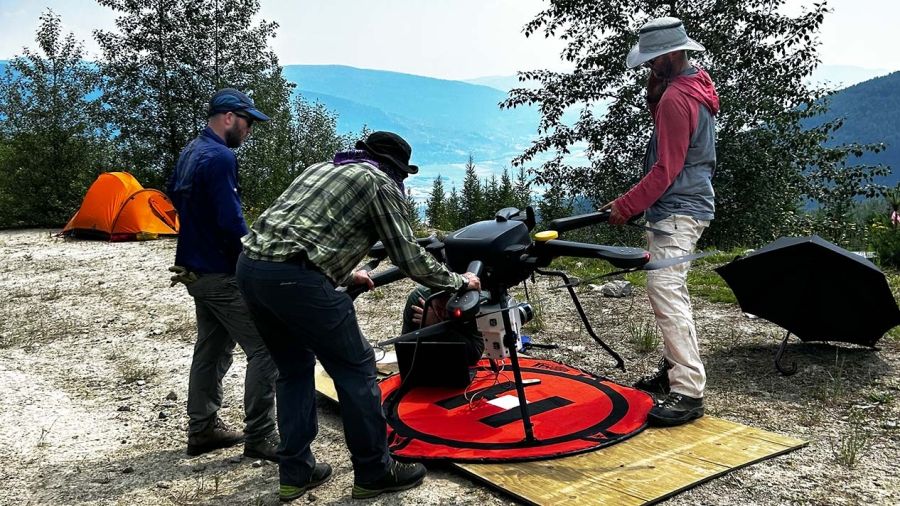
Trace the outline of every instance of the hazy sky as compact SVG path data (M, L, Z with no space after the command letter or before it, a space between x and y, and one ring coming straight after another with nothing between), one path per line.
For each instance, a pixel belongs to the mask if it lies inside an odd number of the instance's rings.
M539 11L546 2L539 0L262 0L261 18L279 22L278 36L271 42L282 64L338 64L395 71L451 79L461 79L492 75L508 75L520 70L539 68L561 69L565 67L558 59L563 43L538 36L525 39L521 27ZM821 34L820 56L824 64L857 66L876 69L900 70L900 32L896 25L900 15L900 2L893 0L827 0L834 12L827 16ZM98 49L90 33L96 28L114 29L114 13L90 0L0 0L0 59L8 59L21 52L23 46L34 46L34 33L39 15L44 8L50 7L61 16L65 28L84 42L89 58L96 58ZM814 0L787 0L790 10L812 4Z

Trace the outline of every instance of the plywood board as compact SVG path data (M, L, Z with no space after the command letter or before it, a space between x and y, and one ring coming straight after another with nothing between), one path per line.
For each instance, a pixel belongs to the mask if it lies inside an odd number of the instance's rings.
M621 443L589 453L556 459L531 462L478 464L453 464L452 467L530 504L563 504L578 505L591 504L634 505L651 504L741 467L806 446L806 442L713 417L707 416L683 426L664 429L649 429ZM317 364L316 373L316 389L330 400L338 401L333 382Z

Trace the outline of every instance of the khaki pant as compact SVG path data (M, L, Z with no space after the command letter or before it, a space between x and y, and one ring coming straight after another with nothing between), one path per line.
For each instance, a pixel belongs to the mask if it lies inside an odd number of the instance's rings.
M647 292L661 332L664 345L664 356L672 367L668 373L671 391L697 398L702 398L707 377L701 360L687 285L687 274L691 263L684 263L670 267L647 272ZM651 227L673 233L670 237L648 231L648 242L651 261L691 254L709 222L682 215L673 215L654 223L647 223Z
M222 382L233 361L233 349L239 344L247 357L244 391L245 425L244 431L248 442L260 441L276 429L275 408L275 384L278 374L277 369L251 318L250 313L239 291L234 275L218 274L207 274L186 285L188 291L195 301L198 335L195 345L188 386L187 408L189 419L189 434L199 433L214 423L224 398Z

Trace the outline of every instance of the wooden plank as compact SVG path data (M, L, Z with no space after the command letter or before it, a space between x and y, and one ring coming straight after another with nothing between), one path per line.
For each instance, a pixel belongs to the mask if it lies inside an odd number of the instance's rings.
M688 424L668 429L649 429L621 443L589 453L550 460L514 463L468 464L451 464L455 468L526 503L539 504L581 505L586 504L639 505L657 502L699 484L744 466L806 446L806 442L713 417L707 416ZM333 382L317 364L316 373L316 389L331 400L338 401Z

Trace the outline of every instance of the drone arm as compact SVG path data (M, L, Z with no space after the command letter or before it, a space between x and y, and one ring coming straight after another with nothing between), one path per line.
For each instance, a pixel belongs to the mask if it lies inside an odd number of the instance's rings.
M538 256L550 259L561 256L566 256L586 258L595 258L607 261L615 267L620 268L639 268L649 261L649 253L639 248L606 246L553 239L542 242L537 242L535 251Z
M376 288L401 279L404 279L406 276L398 267L391 267L387 269L371 276L371 278ZM354 300L359 295L369 290L368 286L365 284L355 284L345 288L347 294Z
M563 218L559 218L550 222L549 229L559 232L564 232L600 223L607 222L610 214L610 210L601 211Z

